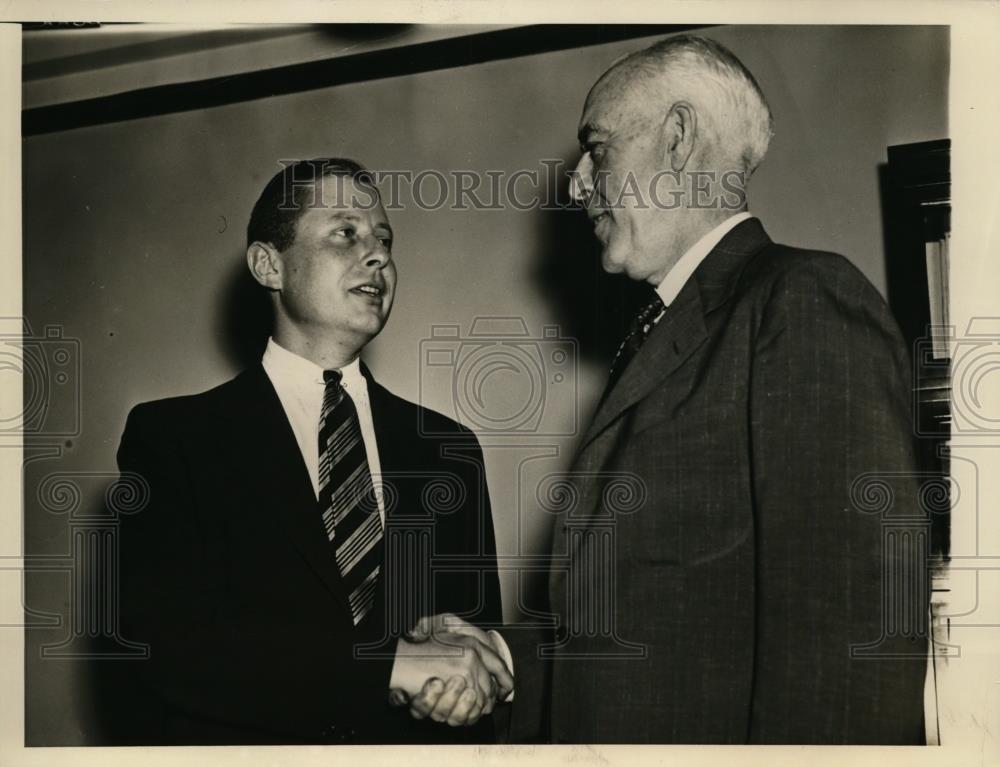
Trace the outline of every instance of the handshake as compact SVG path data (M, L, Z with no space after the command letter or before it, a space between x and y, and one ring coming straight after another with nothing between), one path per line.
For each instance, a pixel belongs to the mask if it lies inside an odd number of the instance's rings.
M389 702L395 706L408 705L411 715L418 719L429 718L455 726L474 725L482 716L491 714L497 702L505 700L514 688L513 676L503 659L505 653L491 635L453 615L446 613L421 619L411 632L399 640L390 682Z

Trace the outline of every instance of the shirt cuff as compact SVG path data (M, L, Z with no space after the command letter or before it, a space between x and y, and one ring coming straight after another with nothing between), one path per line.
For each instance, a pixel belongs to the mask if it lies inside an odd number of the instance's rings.
M512 676L514 675L514 668L512 656L508 646L500 633L491 629L488 633L492 639L494 644L498 649L506 665ZM505 698L500 702L512 702L514 697L514 690L511 690Z

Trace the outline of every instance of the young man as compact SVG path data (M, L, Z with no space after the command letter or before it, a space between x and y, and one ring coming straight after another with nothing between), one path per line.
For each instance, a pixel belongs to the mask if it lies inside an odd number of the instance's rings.
M149 645L149 659L118 664L125 673L119 742L159 744L332 743L493 740L492 722L485 718L472 732L431 727L390 706L390 696L413 695L429 675L460 689L462 718L476 722L512 684L507 668L492 649L465 635L410 642L403 636L421 615L446 609L484 627L502 621L492 521L480 448L473 434L456 423L400 399L378 384L358 357L383 328L391 310L397 279L392 250L393 233L377 192L365 171L354 161L328 158L289 165L268 183L254 207L248 227L247 263L253 278L269 293L274 312L273 331L261 363L206 393L137 405L129 416L118 454L120 470L140 474L150 484L150 504L121 525L121 595L122 635ZM431 557L448 559L448 570L434 573ZM442 504L433 489L445 487L453 495Z

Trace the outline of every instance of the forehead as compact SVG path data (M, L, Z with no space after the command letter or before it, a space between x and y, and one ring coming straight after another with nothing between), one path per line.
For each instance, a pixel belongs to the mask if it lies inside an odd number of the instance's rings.
M343 218L366 222L371 226L389 226L389 221L376 189L368 184L356 182L348 176L329 175L324 177L311 188L302 189L299 195L299 202L304 208L300 218L300 222Z
M586 99L578 127L581 134L611 130L623 123L638 118L643 100L634 78L622 67L616 67L605 73L592 87Z

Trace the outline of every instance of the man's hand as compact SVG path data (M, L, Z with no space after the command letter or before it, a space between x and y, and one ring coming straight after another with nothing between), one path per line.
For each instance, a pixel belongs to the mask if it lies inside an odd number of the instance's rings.
M513 678L502 658L502 654L489 634L452 614L442 614L435 616L422 618L410 633L410 639L423 643L430 639L463 636L475 640L475 647L493 661L497 662L502 670L502 674L493 674L490 694L484 705L478 706L478 700L474 701L468 687L463 687L457 680L451 679L446 683L436 677L428 678L416 694L408 694L411 715L419 719L429 716L436 721L446 721L452 726L473 724L482 716L491 713L497 701L506 698L513 688Z
M487 632L465 621L456 615L449 613L444 613L433 616L426 616L421 618L416 625L409 633L409 637L414 641L421 641L442 632L460 634L474 637L489 648L494 646L491 638Z
M390 702L399 706L409 700L411 714L418 719L429 716L436 721L448 723L453 726L474 724L482 716L491 713L498 697L505 697L513 687L513 678L487 634L452 615L446 614L422 619L408 637L399 640L390 686Z

